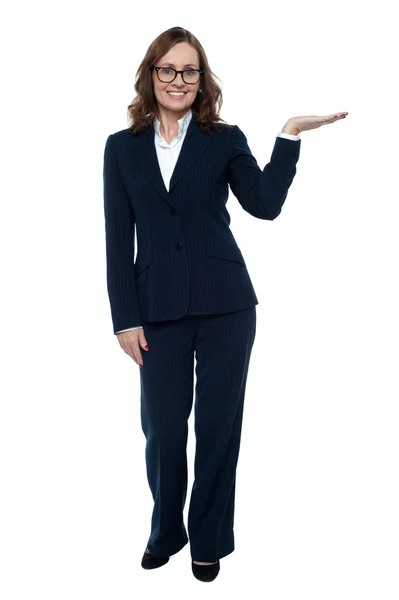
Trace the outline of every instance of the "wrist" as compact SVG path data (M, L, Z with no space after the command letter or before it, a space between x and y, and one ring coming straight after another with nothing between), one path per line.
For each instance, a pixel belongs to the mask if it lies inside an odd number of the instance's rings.
M295 135L299 135L300 131L298 129L292 122L288 121L287 122L283 127L281 131L281 133L285 133Z

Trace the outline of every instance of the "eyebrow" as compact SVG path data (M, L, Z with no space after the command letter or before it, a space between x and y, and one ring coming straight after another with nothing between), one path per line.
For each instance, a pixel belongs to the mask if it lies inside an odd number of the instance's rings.
M183 68L189 67L190 66L196 68L198 67L192 63L189 64L185 64ZM174 67L176 66L172 63L162 63L163 65L168 66Z

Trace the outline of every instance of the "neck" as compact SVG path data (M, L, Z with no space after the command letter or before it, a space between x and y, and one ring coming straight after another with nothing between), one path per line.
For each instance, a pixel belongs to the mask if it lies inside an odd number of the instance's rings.
M179 127L178 120L182 119L189 111L190 107L178 112L168 110L163 107L159 106L158 109L158 113L157 117L160 123L160 128L162 134L169 138L178 134Z

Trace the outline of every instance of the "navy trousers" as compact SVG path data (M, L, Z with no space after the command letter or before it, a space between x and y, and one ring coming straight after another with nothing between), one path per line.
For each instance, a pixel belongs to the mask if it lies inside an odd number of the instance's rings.
M256 331L256 306L236 312L210 315L188 315L175 321L143 322L144 332L151 351L142 353L144 366L140 369L141 391L141 422L146 441L145 452L147 476L154 502L148 546L150 552L159 556L170 556L180 551L190 541L191 559L200 562L214 562L234 551L234 516L236 476L242 425L245 390L250 359ZM196 375L194 425L196 439L193 484L188 515L188 535L183 520L188 481L187 460L188 421L193 405L194 356L196 360Z

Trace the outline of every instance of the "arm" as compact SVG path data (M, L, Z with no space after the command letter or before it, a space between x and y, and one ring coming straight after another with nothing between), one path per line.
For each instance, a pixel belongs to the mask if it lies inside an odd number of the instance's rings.
M130 327L134 327L134 323L141 322L141 317L137 293L134 266L134 233L135 221L132 207L121 178L113 136L112 133L107 139L104 152L103 180L104 184L104 204L106 251L107 286L113 323L114 333Z
M231 135L232 146L228 169L228 178L231 189L245 211L257 218L267 220L274 220L280 213L290 186L296 173L296 164L299 158L301 140L297 139L295 144L292 138L300 138L286 133L277 136L270 161L262 171L258 165L248 145L246 137L236 124ZM286 135L291 135L287 140Z

